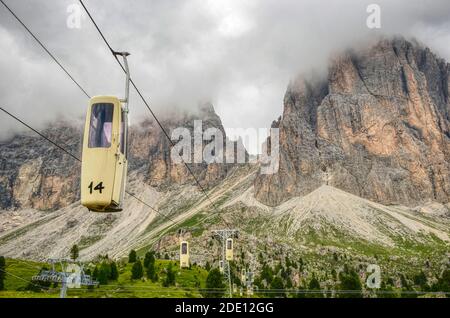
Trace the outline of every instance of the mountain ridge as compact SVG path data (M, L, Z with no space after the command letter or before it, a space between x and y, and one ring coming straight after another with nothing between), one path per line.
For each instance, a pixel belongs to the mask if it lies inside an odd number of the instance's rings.
M290 83L285 95L283 115L272 125L280 128L280 171L273 175L259 175L255 182L256 196L261 202L275 206L294 196L307 194L323 184L328 184L365 198L385 204L403 204L411 206L430 200L447 203L450 197L450 108L449 91L450 65L435 55L428 49L399 38L383 40L372 46L358 51L350 50L334 58L330 66L327 79L308 79L300 77Z

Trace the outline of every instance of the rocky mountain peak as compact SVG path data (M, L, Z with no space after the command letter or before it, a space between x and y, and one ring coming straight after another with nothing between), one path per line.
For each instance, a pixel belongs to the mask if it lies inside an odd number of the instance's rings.
M315 78L310 79L300 78L290 84L285 95L283 116L280 122L280 171L273 175L259 175L255 182L255 192L258 199L269 205L276 205L295 195L304 195L326 183L357 195L382 203L398 203L412 205L425 200L448 202L450 195L450 154L449 87L450 65L426 48L402 38L384 39L369 48L347 51L331 60L327 76L322 80Z
M79 200L80 168L80 163L32 132L18 133L11 138L0 143L0 209L18 209L31 208L43 210L54 210L59 209ZM148 184L157 188L180 184L195 184L194 179L184 165L172 163L170 156L171 144L158 125L155 120L149 119L130 126L129 149L129 175L142 180ZM210 103L194 111L177 112L172 115L161 118L161 123L170 137L172 129L180 126L193 130L194 120L202 120L204 130L210 127L216 127L221 130L226 138L225 132L220 119ZM44 135L62 146L81 159L81 146L83 122L75 124L57 120L42 131ZM202 185L208 187L217 183L224 178L232 165L225 165L200 163L190 165L191 170Z

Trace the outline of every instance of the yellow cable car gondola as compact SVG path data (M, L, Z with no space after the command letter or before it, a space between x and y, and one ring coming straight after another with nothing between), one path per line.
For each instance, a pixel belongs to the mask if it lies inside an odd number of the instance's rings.
M91 98L86 117L83 141L81 176L81 204L93 212L117 212L122 210L127 173L128 109L130 74L127 61L128 53L114 53L123 57L126 74L125 99L121 100L112 96L98 96Z
M232 238L228 238L226 241L226 260L228 261L232 261L233 259L233 240Z
M180 268L189 268L190 266L189 247L189 245L187 241L181 241L180 244Z

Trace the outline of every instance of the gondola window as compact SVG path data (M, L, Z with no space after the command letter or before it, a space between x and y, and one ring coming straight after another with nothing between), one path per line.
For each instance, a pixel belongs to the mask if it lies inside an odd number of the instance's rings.
M187 254L187 245L188 244L184 243L182 245L182 254L185 255Z
M111 145L112 131L113 109L114 109L113 104L107 103L101 103L93 105L90 123L89 140L88 148L109 148Z

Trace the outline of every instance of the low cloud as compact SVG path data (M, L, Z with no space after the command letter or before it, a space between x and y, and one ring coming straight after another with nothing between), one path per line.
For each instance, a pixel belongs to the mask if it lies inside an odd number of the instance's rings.
M131 52L130 63L133 78L148 99L157 114L164 116L169 109L191 109L200 101L211 100L226 127L266 127L282 113L282 100L288 82L299 73L326 71L329 55L382 35L399 35L416 38L436 51L442 57L450 61L450 2L437 0L431 2L404 0L367 1L355 0L329 1L212 0L130 1L108 0L84 1L114 48ZM0 5L0 69L2 76L0 105L39 127L62 116L69 118L83 116L88 100L4 8ZM70 0L47 1L43 0L8 1L8 4L24 21L73 74L91 95L113 94L122 96L124 77L87 17L81 19L81 29L67 28L67 6L78 2ZM367 5L377 3L381 9L381 29L370 29L366 27ZM136 121L149 114L136 94L131 93L131 120ZM0 114L0 137L4 137L20 128L11 119Z

